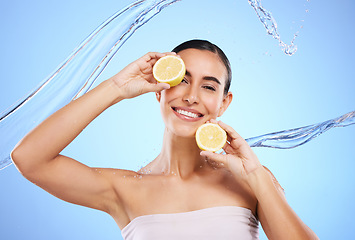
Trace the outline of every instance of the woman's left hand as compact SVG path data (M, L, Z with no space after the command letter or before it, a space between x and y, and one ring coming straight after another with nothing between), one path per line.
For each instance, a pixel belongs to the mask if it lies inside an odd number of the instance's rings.
M227 142L223 148L226 154L222 154L205 151L201 151L201 155L206 157L208 159L216 162L221 163L226 167L236 176L246 180L248 174L254 171L262 166L258 159L256 155L245 140L231 127L221 121L211 120L210 122L219 124L227 133Z

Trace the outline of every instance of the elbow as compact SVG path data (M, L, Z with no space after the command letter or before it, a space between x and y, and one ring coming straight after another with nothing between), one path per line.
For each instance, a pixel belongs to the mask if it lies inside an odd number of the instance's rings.
M15 166L22 175L28 180L32 182L36 182L43 172L44 167L51 161L49 160L48 160L39 154L38 149L37 151L33 151L31 146L26 145L20 143L14 148L10 154L10 156Z
M12 161L16 167L19 171L20 173L24 172L22 171L23 167L23 158L20 153L22 151L20 150L19 149L17 145L11 152L10 155Z
M31 167L27 158L26 154L21 146L18 145L11 151L10 156L14 164L18 170L23 176L27 178L27 176L31 171Z

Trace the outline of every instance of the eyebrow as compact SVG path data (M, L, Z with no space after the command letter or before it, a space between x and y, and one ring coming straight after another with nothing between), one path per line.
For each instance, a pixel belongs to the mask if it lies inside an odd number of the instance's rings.
M220 85L221 85L221 82L216 78L212 76L206 76L202 78L204 79L203 80L213 81ZM184 74L188 76L191 77L191 73L190 72L186 70L186 74Z

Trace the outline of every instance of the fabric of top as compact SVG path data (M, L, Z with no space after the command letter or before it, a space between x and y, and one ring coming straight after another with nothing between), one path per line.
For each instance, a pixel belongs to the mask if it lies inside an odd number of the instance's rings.
M121 234L125 240L194 240L198 239L211 240L254 240L259 238L258 225L258 221L249 209L233 206L220 206L188 212L168 214L162 214L146 215L140 216L132 220L127 226L122 229Z

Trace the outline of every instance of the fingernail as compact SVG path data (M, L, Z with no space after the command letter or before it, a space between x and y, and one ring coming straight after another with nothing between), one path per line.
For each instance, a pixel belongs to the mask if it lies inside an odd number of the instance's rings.
M165 83L163 83L162 86L164 89L170 89L171 86L169 84Z

